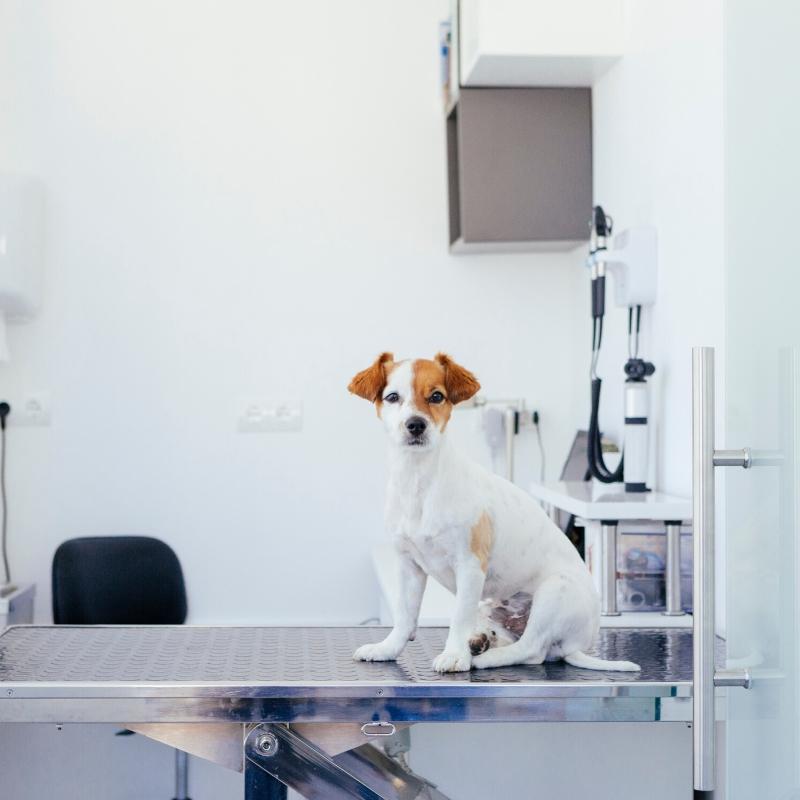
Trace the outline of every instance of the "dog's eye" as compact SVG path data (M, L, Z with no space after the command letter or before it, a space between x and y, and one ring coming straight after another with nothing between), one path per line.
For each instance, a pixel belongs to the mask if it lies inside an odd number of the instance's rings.
M384 397L384 402L391 403L395 403L399 401L399 395L395 392L393 392Z
M444 395L440 391L436 391L432 393L429 399L429 403L438 404L444 401Z

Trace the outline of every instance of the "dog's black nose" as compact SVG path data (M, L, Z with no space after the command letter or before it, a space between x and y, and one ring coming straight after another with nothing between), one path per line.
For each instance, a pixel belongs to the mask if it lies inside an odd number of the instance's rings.
M418 437L425 431L427 424L423 417L415 416L408 419L406 423L406 428L412 436Z

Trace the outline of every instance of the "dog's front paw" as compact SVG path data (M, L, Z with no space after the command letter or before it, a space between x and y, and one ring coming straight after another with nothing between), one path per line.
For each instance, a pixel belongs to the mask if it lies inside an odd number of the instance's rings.
M435 658L432 665L434 670L441 673L448 672L462 672L471 670L471 656L469 650L459 651L446 651Z
M387 646L385 642L366 644L358 648L353 655L353 659L357 661L392 661L396 660L399 654L394 647Z

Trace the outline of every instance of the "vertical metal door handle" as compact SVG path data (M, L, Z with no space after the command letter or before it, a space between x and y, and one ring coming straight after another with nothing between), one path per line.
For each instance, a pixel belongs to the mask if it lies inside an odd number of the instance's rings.
M713 791L715 782L715 731L714 680L715 665L714 504L714 349L707 347L696 347L692 353L692 472L694 565L693 586L693 732L694 790L699 791Z
M698 347L692 350L692 467L694 572L693 577L693 729L694 789L701 792L713 791L715 782L715 686L751 688L752 678L748 670L715 670L715 626L714 525L715 501L714 466L750 468L755 465L776 463L780 453L754 457L749 448L737 450L714 450L714 348Z

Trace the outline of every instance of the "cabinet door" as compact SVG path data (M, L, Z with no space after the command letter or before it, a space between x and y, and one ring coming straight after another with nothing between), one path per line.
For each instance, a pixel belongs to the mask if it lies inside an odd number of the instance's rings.
M451 232L451 243L459 238L466 244L487 243L524 247L547 243L553 246L573 247L588 237L587 211L592 205L591 92L587 89L462 89L456 111L457 141L450 144L456 146L458 169L459 226Z

